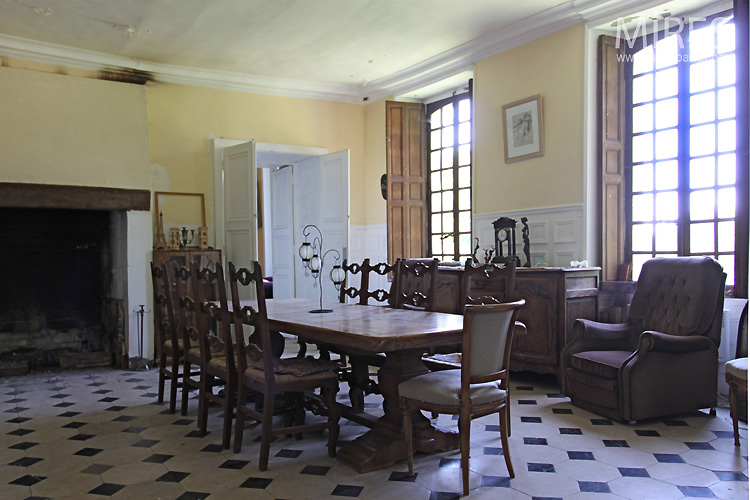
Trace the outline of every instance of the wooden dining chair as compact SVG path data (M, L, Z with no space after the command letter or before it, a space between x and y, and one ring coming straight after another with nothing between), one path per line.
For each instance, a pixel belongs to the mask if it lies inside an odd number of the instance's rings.
M231 434L237 384L236 356L231 329L231 318L229 314L223 267L220 263L216 263L211 267L199 268L196 264L192 268L192 276L195 301L197 330L199 335L199 347L203 369L199 390L199 409L198 424L201 435L206 435L207 429L208 410L211 402L221 405L223 412L222 443L223 449L229 449L231 442ZM223 386L223 390L213 392L215 386Z
M182 387L185 375L184 366L184 354L182 338L178 334L179 327L175 310L169 276L166 264L157 265L151 261L150 265L153 289L154 311L155 318L159 361L158 398L159 404L164 401L165 384L168 379L170 386L169 409L171 413L175 413L178 394L178 389Z
M395 266L395 275L391 295L391 302L394 307L401 309L410 309L432 311L436 311L437 295L438 259L399 259Z
M490 305L467 305L464 310L464 322L462 348L463 354L461 368L457 369L430 372L414 377L399 384L400 406L403 413L403 425L406 443L409 475L413 476L412 412L420 410L459 416L459 425L463 494L469 494L469 456L471 419L495 413L499 413L500 435L504 457L510 478L514 477L507 437L508 415L505 409L510 402L508 393L509 383L509 364L511 345L518 311L526 302L522 299L514 302Z
M251 270L244 268L237 269L230 262L229 272L232 306L232 315L238 353L238 366L237 416L235 426L234 452L239 453L242 447L245 415L261 423L261 440L259 470L267 470L271 439L274 435L293 434L328 429L328 455L334 457L336 453L336 443L338 438L340 411L335 397L339 389L338 364L330 361L309 358L275 358L271 351L271 340L260 263L254 262ZM282 393L295 396L298 417L292 425L273 427L274 404L276 396ZM245 327L250 327L260 332L260 348L246 341ZM247 405L248 390L263 394L263 407ZM255 303L241 303L241 287L254 287ZM326 416L325 420L304 424L304 408L316 414ZM320 395L313 392L320 388Z

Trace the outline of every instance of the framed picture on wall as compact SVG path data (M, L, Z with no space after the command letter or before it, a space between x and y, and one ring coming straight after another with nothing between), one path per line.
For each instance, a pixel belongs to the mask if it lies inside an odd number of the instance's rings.
M505 162L509 163L544 155L543 126L543 121L541 95L536 95L531 97L513 102L502 107L505 154Z

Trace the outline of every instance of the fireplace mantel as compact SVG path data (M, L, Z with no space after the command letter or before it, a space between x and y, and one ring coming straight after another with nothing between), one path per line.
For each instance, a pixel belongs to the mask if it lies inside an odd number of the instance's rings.
M57 208L95 210L129 210L150 211L151 194L149 190L60 185L35 184L23 183L7 183L0 183L0 207L15 208Z

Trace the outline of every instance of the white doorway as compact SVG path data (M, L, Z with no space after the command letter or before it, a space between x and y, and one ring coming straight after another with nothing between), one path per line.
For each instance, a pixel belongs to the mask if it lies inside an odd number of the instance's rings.
M324 237L324 251L334 247L344 260L349 246L349 150L328 154L327 149L214 139L214 197L215 245L223 250L224 261L244 266L257 259L260 244L265 258L263 274L274 277L274 297L296 297L319 298L319 289L313 287L313 279L305 274L297 251L303 240L302 229L308 224L314 224L321 229ZM324 302L337 301L337 294L327 276L334 261L332 252L325 262L323 280ZM262 206L257 203L257 176L261 176ZM261 227L262 243L258 241L258 221Z

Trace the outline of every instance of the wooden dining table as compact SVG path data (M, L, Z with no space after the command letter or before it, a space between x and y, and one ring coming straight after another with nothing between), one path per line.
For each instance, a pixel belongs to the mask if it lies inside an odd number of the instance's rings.
M460 343L463 326L463 316L454 314L397 309L387 307L337 303L325 305L334 312L326 313L309 312L320 307L315 300L279 298L266 300L270 329L295 335L310 341L332 344L359 352L371 354L384 353L385 361L378 373L378 382L383 398L384 415L375 420L369 431L343 446L336 454L339 460L360 472L367 472L387 467L398 461L406 458L402 414L399 405L398 385L403 381L428 371L420 357L431 347ZM458 433L439 429L418 411L412 416L413 428L414 452L450 451L459 448Z

